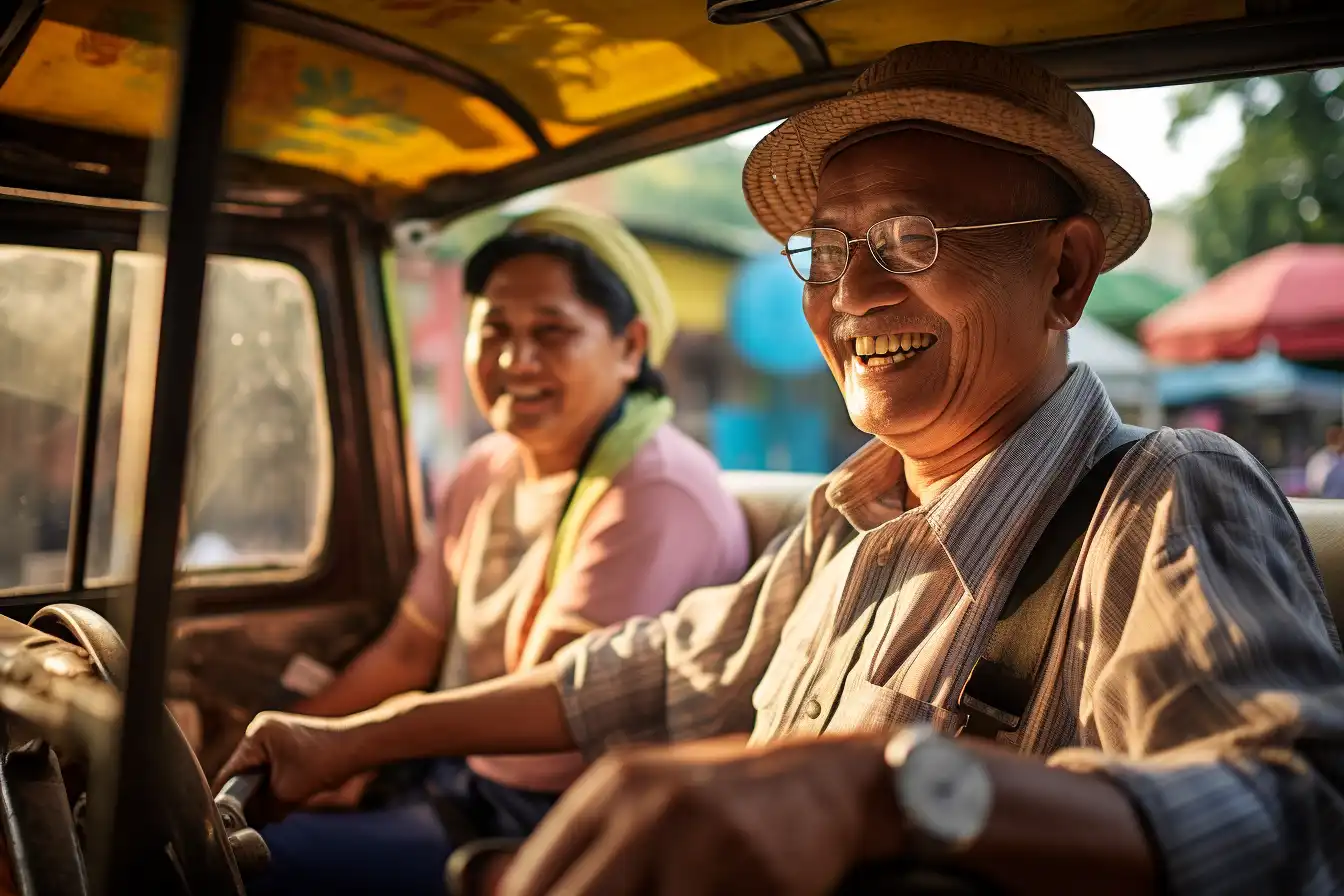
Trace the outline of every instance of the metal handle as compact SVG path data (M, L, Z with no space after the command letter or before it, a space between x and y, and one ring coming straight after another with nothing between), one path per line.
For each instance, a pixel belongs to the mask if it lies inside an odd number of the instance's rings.
M261 771L243 773L230 778L222 787L215 799L230 798L237 800L240 804L244 804L252 798L265 782L266 774Z
M240 871L245 878L253 877L265 871L269 866L271 855L268 845L256 830L250 827L228 833L227 841Z
M266 776L264 772L250 772L237 775L229 779L215 796L215 802L226 830L232 832L248 827L245 815L245 808L248 803L264 785Z
M265 786L266 776L264 772L251 772L238 775L228 780L215 797L215 803L227 836L228 842L240 871L247 877L259 874L267 868L271 858L269 849L261 835L247 823L245 812L246 805Z
M495 881L491 872L501 871L498 861L517 852L524 840L515 838L491 838L472 841L454 851L449 858L445 871L447 888L450 896L493 896Z

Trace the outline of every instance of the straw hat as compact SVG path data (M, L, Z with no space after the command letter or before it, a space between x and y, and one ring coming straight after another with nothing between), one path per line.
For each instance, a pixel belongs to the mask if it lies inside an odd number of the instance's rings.
M1152 220L1149 200L1132 176L1093 146L1094 118L1084 100L1065 83L1024 56L973 43L942 41L910 45L893 51L868 68L844 97L823 101L785 121L753 148L742 177L747 203L761 225L781 242L809 223L815 206L819 174L830 154L871 131L898 124L964 133L967 137L1035 157L1061 174L1084 197L1084 211L1097 220L1106 238L1105 270L1130 256L1146 237Z
M513 222L509 230L516 233L545 233L573 240L586 246L610 268L629 290L639 315L648 329L647 355L650 365L656 369L665 361L678 329L674 303L661 270L641 243L614 217L599 211L571 204L557 204L531 213Z

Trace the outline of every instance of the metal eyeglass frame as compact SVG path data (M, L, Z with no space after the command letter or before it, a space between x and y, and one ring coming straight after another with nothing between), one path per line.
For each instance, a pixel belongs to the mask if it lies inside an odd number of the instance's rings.
M971 231L1058 221L1059 217L1046 217L998 223L939 227L925 215L900 215L885 218L873 223L861 238L851 238L841 229L830 227L805 228L795 232L790 238L804 232L830 231L841 235L845 240L846 257L839 275L827 280L814 280L804 277L793 263L792 255L813 249L790 249L786 246L780 253L788 260L791 270L805 283L811 285L829 285L842 279L853 259L853 254L849 247L856 243L866 243L874 260L883 270L896 275L916 274L928 270L938 260L941 242L940 234L944 232ZM935 244L933 257L927 265L913 270L895 271L884 264L874 248L870 237L873 229L888 222L912 219L926 221L934 234Z

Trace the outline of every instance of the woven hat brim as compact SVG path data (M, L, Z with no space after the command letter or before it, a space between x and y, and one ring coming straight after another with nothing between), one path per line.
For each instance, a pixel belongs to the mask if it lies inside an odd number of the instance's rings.
M1096 219L1107 241L1103 270L1110 270L1135 252L1151 228L1151 206L1141 187L1122 167L1051 117L1021 105L983 93L940 88L910 87L871 90L822 102L789 118L756 145L744 166L743 187L748 206L760 224L781 243L809 223L816 204L816 181L824 154L839 141L869 127L900 121L928 121L1002 141L1045 155L1067 170L1086 193L1087 212Z

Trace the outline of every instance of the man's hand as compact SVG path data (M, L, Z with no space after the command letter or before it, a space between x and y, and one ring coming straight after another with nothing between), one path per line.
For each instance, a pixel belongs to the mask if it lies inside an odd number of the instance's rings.
M879 742L855 739L810 741L748 750L736 738L612 755L598 762L566 795L517 854L499 889L506 896L578 896L582 894L782 894L788 896L828 893L855 862L899 850L900 829Z
M357 732L345 719L329 719L278 712L262 712L251 722L245 736L216 777L216 789L236 774L267 767L270 793L281 807L290 807L303 803L317 794L339 788L363 770L353 747Z

